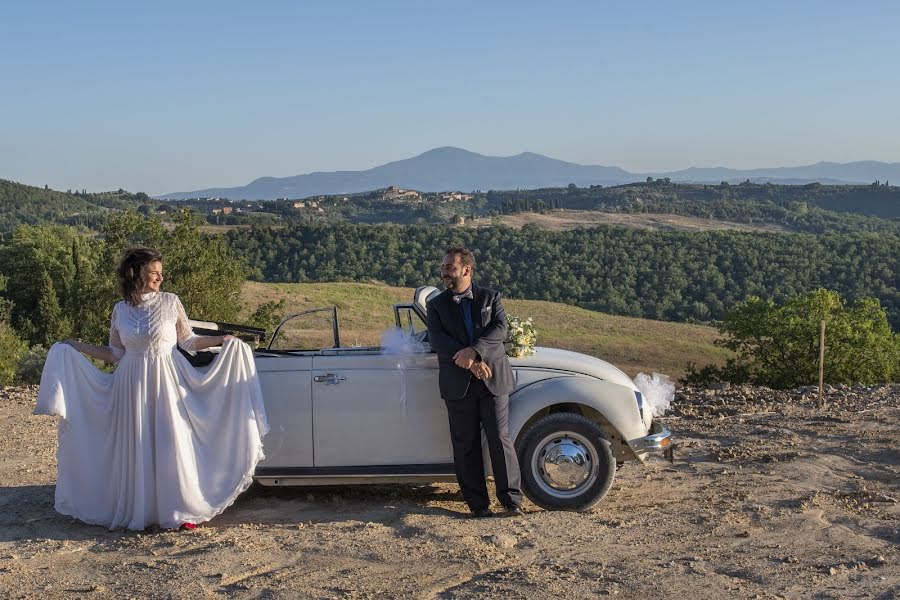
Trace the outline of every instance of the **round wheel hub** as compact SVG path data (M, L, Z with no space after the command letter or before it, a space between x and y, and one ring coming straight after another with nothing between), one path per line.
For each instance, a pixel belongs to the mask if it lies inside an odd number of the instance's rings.
M591 475L593 468L591 457L589 452L582 443L571 437L565 436L547 440L539 453L539 468L541 477L547 485L557 490L572 490L584 483Z

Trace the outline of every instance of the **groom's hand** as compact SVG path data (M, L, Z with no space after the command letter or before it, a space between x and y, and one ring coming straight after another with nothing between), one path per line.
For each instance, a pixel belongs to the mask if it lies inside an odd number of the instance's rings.
M459 367L467 370L471 369L472 365L474 364L477 357L477 352L471 347L467 347L456 352L453 357L455 364Z
M475 376L477 378L483 380L490 379L492 375L492 371L486 362L477 362L473 364L470 370Z

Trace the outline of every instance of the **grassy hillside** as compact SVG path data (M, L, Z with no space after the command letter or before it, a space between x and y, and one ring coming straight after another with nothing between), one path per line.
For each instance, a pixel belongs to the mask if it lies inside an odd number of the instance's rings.
M703 364L723 361L727 353L712 343L718 334L710 327L614 316L550 302L508 299L503 302L508 312L521 317L533 317L539 332L539 345L573 350L599 357L614 364L633 377L639 372L660 372L674 378L682 376L687 360ZM413 290L374 283L272 284L248 282L242 288L245 317L264 301L285 299L287 313L331 305L337 305L343 344L378 345L381 333L394 324L392 304L411 300Z
M64 192L31 186L0 179L0 236L22 224L35 225L47 224L80 225L90 228L96 228L111 211L144 207L145 212L160 204L142 193L131 194L123 190L97 193Z

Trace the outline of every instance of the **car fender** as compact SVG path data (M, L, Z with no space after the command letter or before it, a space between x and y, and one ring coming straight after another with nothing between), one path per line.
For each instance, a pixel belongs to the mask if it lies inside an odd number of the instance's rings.
M554 412L578 412L596 422L601 426L611 442L614 455L619 461L638 458L627 442L647 435L647 430L642 419L633 390L622 385L587 376L573 375L559 375L543 379L519 388L510 396L509 411L509 432L512 439L516 442L531 423L544 415Z

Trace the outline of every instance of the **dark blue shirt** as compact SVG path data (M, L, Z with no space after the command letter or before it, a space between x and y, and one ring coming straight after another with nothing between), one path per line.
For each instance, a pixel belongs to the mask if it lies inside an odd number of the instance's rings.
M468 337L468 343L471 344L474 342L474 324L473 324L471 308L472 302L469 298L463 298L458 305L461 312L463 320ZM466 290L461 293L464 293L469 290Z

